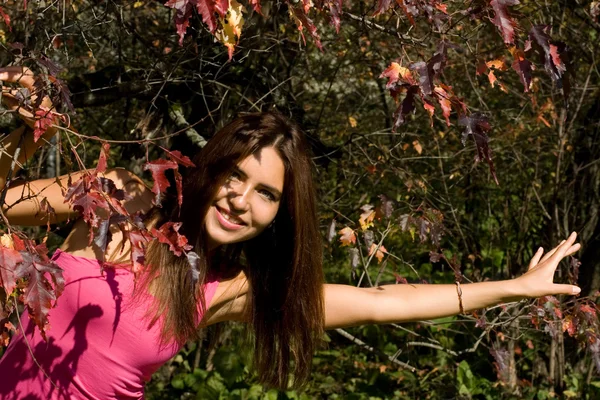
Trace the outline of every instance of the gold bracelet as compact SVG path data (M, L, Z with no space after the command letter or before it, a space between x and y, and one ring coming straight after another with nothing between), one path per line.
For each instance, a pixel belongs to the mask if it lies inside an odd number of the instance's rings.
M460 286L460 282L459 281L455 281L457 292L459 303L459 308L460 314L464 314L465 313L462 300L462 290Z

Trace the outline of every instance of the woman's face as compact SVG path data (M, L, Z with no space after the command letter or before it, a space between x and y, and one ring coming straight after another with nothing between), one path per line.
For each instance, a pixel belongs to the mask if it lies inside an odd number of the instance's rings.
M265 147L256 154L250 156L238 163L229 177L220 188L207 213L205 220L205 230L210 250L221 245L240 242L256 237L273 221L278 211L283 190L285 169L282 159L273 147Z

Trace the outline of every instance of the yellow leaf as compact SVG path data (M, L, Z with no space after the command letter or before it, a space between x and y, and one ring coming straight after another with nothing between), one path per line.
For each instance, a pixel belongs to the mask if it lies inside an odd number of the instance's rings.
M357 126L357 121L354 117L350 116L348 119L350 124L353 128Z
M362 229L362 230L366 230L371 226L373 226L373 222L375 215L375 211L372 205L367 204L360 208L364 212L360 214L359 222Z
M229 58L231 60L235 46L237 43L241 33L244 22L243 14L245 10L244 6L239 3L235 0L229 0L229 7L225 17L220 19L221 25L220 29L215 33L215 37L228 48Z
M138 8L142 6L143 6L143 2L141 1L136 1L133 5L134 8Z

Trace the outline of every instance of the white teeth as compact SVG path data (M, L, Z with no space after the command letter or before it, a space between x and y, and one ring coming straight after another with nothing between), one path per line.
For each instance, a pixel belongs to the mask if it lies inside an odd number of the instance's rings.
M229 221L237 224L241 224L243 222L240 220L235 218L226 212L224 211L221 213L225 219Z

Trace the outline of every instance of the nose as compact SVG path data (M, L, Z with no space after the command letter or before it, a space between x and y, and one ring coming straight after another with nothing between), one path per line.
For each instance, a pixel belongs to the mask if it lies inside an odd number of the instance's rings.
M229 201L233 209L231 210L241 212L249 210L249 204L248 197L250 194L250 188L246 185L239 185L231 190L229 193Z

